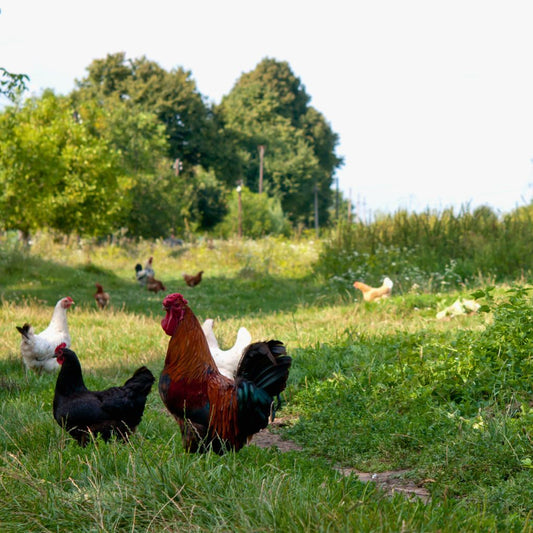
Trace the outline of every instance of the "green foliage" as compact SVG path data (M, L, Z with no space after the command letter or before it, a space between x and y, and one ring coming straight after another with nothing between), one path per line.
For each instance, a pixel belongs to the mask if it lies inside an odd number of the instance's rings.
M8 108L0 117L0 209L3 219L1 223L4 228L21 230L25 234L42 227L50 227L66 233L77 232L82 234L97 235L110 231L119 214L121 198L130 186L122 174L117 153L106 139L99 135L97 123L81 123L75 120L69 99L55 96L52 92L46 92L41 99L28 99L21 108ZM95 116L101 118L101 112Z
M287 235L290 227L288 221L285 217L281 207L280 201L276 198L269 197L265 193L259 194L251 192L247 187L242 187L240 195L241 197L241 214L239 215L239 193L235 190L230 194L228 205L228 214L217 230L221 235L226 237L238 234L239 224L239 216L241 217L242 235L251 238L258 238L268 235Z
M0 67L0 95L4 95L14 103L27 88L26 84L29 80L29 77L25 74L20 74L8 72L4 67Z
M357 279L372 285L380 284L385 274L393 279L397 291L406 292L415 287L428 291L456 289L475 283L480 277L493 278L500 281L532 276L533 252L530 243L530 236L533 230L533 204L514 211L500 219L487 207L478 208L472 212L465 208L457 216L451 209L443 212L409 213L402 211L379 218L370 223L339 224L326 242L316 266L316 272L331 280L340 288L347 288Z
M309 225L313 219L313 194L315 186L319 189L319 209L321 222L326 224L328 219L327 209L331 203L332 197L330 188L334 171L342 162L334 152L339 139L318 111L308 105L310 99L300 81L293 73L287 63L267 58L260 62L254 70L241 76L230 93L224 98L217 110L225 124L225 133L236 140L238 150L242 163L242 175L247 186L254 191L258 190L259 162L258 145L265 145L264 174L265 189L272 195L279 196L283 208L293 222L300 221Z
M491 304L494 318L482 331L468 330L449 331L446 336L423 330L411 335L396 331L378 337L361 334L342 343L318 345L298 352L299 369L294 377L297 392L292 397L292 410L302 417L288 433L307 449L360 469L375 470L377 457L382 469L401 469L417 465L418 477L432 480L432 494L460 495L468 492L470 502L487 502L504 517L500 525L503 529L517 527L530 510L533 492L528 471L531 467L533 422L531 374L533 370L532 346L533 302L523 287L510 290L507 297Z
M9 109L1 115L2 137L7 142L0 156L4 172L0 180L7 188L0 204L9 208L1 222L6 229L18 229L26 235L39 229L51 228L66 233L101 236L123 230L132 236L150 238L210 230L220 223L227 211L227 195L242 179L251 190L256 191L259 171L258 143L266 146L264 191L271 197L279 199L281 208L292 223L311 226L314 220L314 199L316 190L321 226L328 223L332 198L331 186L333 173L343 161L334 153L339 139L320 112L309 106L310 97L287 63L265 58L252 73L245 73L219 107L208 105L198 90L190 72L181 67L168 71L146 58L128 59L122 51L91 62L85 76L67 98L55 97L49 90L40 98L29 99L20 109ZM7 73L3 68L0 72L0 91L14 97L16 87L24 88L25 76ZM38 200L39 210L30 209L28 218L23 212L19 189L27 189ZM279 215L276 229L269 222L263 230L253 229L254 235L280 232ZM171 176L170 168L179 161L179 176Z
M199 220L199 228L202 230L209 230L222 221L228 211L226 196L226 192L222 185L217 179L214 171L206 171L201 167L196 167L194 177L195 199L194 206L197 211L197 217Z
M156 115L160 123L164 126L168 140L168 156L173 159L179 158L190 165L196 165L202 160L208 140L204 137L210 128L209 111L197 89L190 72L180 67L169 72L162 68L158 64L144 57L128 60L123 52L109 54L103 59L95 59L87 68L87 77L78 82L79 92L78 97L84 99L89 98L110 99L130 102L144 111Z

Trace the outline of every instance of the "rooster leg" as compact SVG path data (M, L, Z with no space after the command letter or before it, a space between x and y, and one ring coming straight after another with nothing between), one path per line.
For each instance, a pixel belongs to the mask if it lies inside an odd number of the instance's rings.
M178 419L182 435L182 439L184 448L189 452L195 452L199 451L201 443L205 436L202 435L202 431L203 427L195 423L188 419Z

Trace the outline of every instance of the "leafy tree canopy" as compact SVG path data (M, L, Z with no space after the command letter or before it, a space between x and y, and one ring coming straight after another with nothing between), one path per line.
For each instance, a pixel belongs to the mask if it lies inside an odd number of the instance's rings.
M239 219L243 237L258 238L268 235L274 235L287 234L290 229L290 224L283 212L279 199L250 191L248 187L241 187L239 208L239 194L235 188L229 196L228 207L229 211L223 222L217 227L217 231L223 236L236 235L239 230Z
M308 225L313 218L313 195L316 186L318 192L319 208L323 222L327 221L329 207L332 201L331 185L335 169L343 162L334 152L339 139L321 114L309 105L310 99L299 79L295 76L287 63L266 58L252 71L242 75L228 95L224 97L217 111L222 117L226 133L235 139L240 157L242 177L251 190L258 190L259 163L259 145L265 146L264 172L264 183L270 195L279 195L284 211L288 213L293 222L302 221Z
M66 233L101 235L124 228L132 235L150 238L194 230L209 230L215 227L232 207L234 186L241 181L250 189L244 196L258 190L259 164L259 145L264 146L264 195L258 196L258 214L265 207L268 216L255 218L253 233L261 233L256 224L265 223L263 233L268 233L287 214L291 221L312 225L314 214L314 197L318 199L321 225L326 224L332 201L331 181L334 171L342 162L335 152L338 138L321 113L309 105L310 97L287 63L265 58L253 71L243 75L219 106L208 105L197 89L191 73L180 67L169 72L147 58L127 59L122 52L92 61L86 75L68 97L59 97L47 90L40 98L32 98L0 113L0 207L2 211L1 227L21 229L26 234L42 227L50 227ZM27 76L10 74L0 67L0 92L17 100L18 91L24 89ZM180 162L178 173L174 165L176 159Z
M169 72L161 68L158 64L143 57L136 59L126 59L125 54L122 52L108 55L105 59L94 60L87 68L88 76L77 83L81 98L116 99L122 101L129 101L146 111L155 114L165 127L168 138L168 157L177 158L193 166L202 161L206 152L205 144L208 140L205 135L211 128L209 121L209 109L198 91L190 72L180 67Z
M3 215L2 226L20 230L26 234L37 228L49 227L65 233L77 232L81 234L97 235L109 231L119 213L120 200L129 186L128 180L123 177L118 155L107 140L97 134L98 124L76 121L69 98L57 97L52 91L46 91L40 99L28 99L20 109L8 108L0 117L0 210Z
M14 100L28 88L26 84L29 80L29 77L25 74L18 74L9 72L4 68L0 66L0 95L4 95L12 101L16 101Z

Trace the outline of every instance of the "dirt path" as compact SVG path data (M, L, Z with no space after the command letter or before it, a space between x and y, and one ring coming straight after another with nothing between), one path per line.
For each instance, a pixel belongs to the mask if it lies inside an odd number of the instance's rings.
M346 476L353 475L357 475L360 481L365 482L372 482L376 484L389 495L400 493L409 498L418 498L425 503L429 502L430 498L430 494L428 490L422 486L418 485L413 481L404 478L411 471L407 470L396 470L377 473L362 472L352 468L334 467L337 471ZM276 428L284 425L284 421L281 419L275 421L271 426L255 435L251 443L263 448L268 448L274 446L283 452L294 451L303 451L301 447L293 441L281 439L280 435L271 431L270 427Z

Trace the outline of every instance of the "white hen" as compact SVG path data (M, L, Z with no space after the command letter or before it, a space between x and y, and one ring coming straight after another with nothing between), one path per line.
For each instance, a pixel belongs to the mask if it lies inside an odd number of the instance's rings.
M206 319L203 324L202 327L208 343L210 351L220 373L229 378L234 379L236 371L240 361L243 351L251 342L251 335L248 330L244 327L239 328L234 346L225 351L221 349L213 330L213 319Z
M56 305L50 322L47 328L38 334L35 334L34 329L29 323L25 323L22 327L17 326L17 330L21 333L22 338L21 343L21 354L26 368L34 370L39 373L43 371L48 372L52 372L60 368L54 356L55 349L60 343L65 343L67 347L70 346L71 341L68 327L66 311L75 303L70 297L66 297L59 300Z

